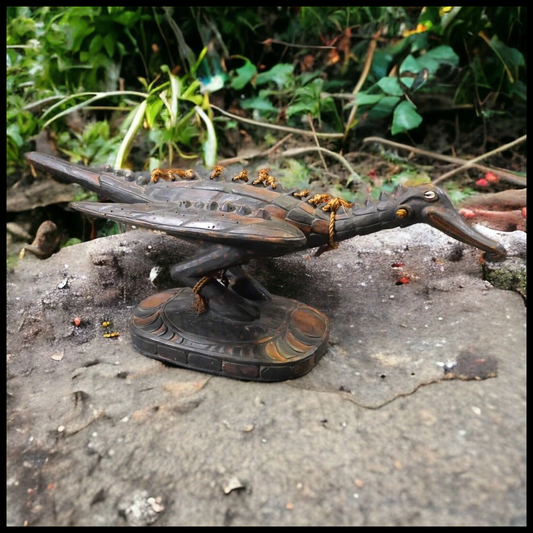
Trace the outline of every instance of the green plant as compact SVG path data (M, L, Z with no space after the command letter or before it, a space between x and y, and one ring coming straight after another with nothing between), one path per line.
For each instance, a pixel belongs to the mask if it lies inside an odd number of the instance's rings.
M323 115L329 115L340 126L341 122L333 99L324 92L324 79L319 76L323 73L319 70L309 73L305 72L297 76L294 73L294 65L281 63L276 65L271 69L258 75L254 78L250 78L250 82L256 87L266 85L266 88L260 90L257 96L241 101L241 107L245 109L252 109L256 112L258 117L267 118L279 116L282 112L289 122L295 123L295 119L302 119L306 121L309 114L321 124Z
M135 137L144 127L150 131L148 138L153 145L151 153L158 153L158 164L165 158L170 165L176 152L182 157L196 157L196 155L189 156L183 152L181 146L190 147L196 139L200 139L204 147L205 163L213 167L216 156L216 140L211 122L200 106L208 107L208 99L200 93L201 83L190 76L182 77L172 74L167 66L163 65L161 70L168 75L169 81L157 84L158 78L149 84L141 77L140 81L147 92L143 93L135 91L121 91L90 93L86 92L70 95L62 99L47 110L42 118L62 108L44 124L44 128L62 117L88 107L101 99L118 98L131 108L131 102L124 99L132 97L139 97L143 100L134 106L121 124L120 133L122 140L117 150L114 164L118 169L124 166ZM195 121L195 114L199 115L207 127L204 133ZM78 104L70 105L74 101L81 100ZM111 143L104 146L111 149Z
M392 135L413 131L424 121L418 102L423 95L445 96L455 105L473 105L482 119L505 112L507 102L526 103L525 64L525 7L358 7L163 7L7 7L7 173L14 173L35 135L45 127L61 152L84 162L112 161L123 167L135 143L150 157L150 167L171 163L175 157L192 158L203 152L204 161L211 166L217 154L216 132L236 126L234 121L213 120L209 96L217 91L226 103L252 112L254 120L305 129L316 126L318 132L347 132L349 120L354 127L385 118L390 121ZM83 127L73 130L65 117L78 110ZM90 133L104 127L86 125L107 122L110 131L98 138Z
M365 113L368 119L377 119L393 115L391 131L393 135L418 127L422 121L421 115L417 113L415 104L411 101L410 96L416 91L423 87L427 80L431 81L442 66L447 65L454 67L458 65L459 58L449 46L441 45L422 54L417 53L417 59L411 53L403 60L398 69L398 75L393 76L385 75L365 91L356 95L355 102L358 106L360 114ZM411 45L411 50L419 45L416 40Z
M72 7L62 8L40 7L7 7L7 125L7 174L12 174L19 168L23 153L31 147L30 140L44 128L44 121L37 115L40 111L61 98L73 88L83 87L88 90L118 88L120 69L123 59L134 54L142 57L131 32L146 19L139 8L113 7ZM69 151L69 145L76 142L75 135L65 135L71 129L59 126L54 128L60 148Z
M109 124L106 120L93 122L86 124L82 132L64 132L59 136L58 141L59 150L68 155L71 162L76 163L81 162L85 165L100 165L113 163L113 157L116 153L121 141L119 136L111 137Z
M460 186L454 182L448 182L443 186L446 192L450 198L453 204L458 204L464 200L472 196L476 195L476 191L470 187L466 186Z

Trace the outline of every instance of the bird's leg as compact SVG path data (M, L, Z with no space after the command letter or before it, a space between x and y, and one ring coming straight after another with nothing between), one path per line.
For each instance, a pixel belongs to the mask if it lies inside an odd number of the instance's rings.
M221 283L216 278L219 272L241 264L248 261L251 257L247 250L223 245L213 245L205 248L195 256L172 267L170 273L172 278L179 281L192 288L197 288L196 293L209 302L209 307L216 313L224 317L240 321L251 321L259 318L260 312L258 307Z
M270 300L271 297L267 289L262 286L257 280L252 277L239 266L235 266L227 269L226 274L227 278L229 279L231 284L230 286L232 290L241 296L251 300Z

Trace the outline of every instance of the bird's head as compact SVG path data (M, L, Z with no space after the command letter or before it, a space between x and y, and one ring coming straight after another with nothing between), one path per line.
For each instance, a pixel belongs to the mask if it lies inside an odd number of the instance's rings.
M493 260L505 259L506 251L502 245L486 237L467 224L455 209L445 192L440 188L431 184L423 184L407 188L401 186L396 189L394 195L396 215L399 227L405 227L412 224L421 222L426 223L460 241L478 248L487 252L487 258Z

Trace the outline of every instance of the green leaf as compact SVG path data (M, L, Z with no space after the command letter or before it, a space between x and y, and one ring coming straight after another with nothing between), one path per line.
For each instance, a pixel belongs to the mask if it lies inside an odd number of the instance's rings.
M304 72L297 77L297 82L302 86L308 85L307 84L319 76L323 73L319 70L315 70L315 71L308 72Z
M258 75L256 79L256 85L259 85L273 81L280 87L284 86L292 77L294 69L294 66L291 64L287 64L279 63L269 70Z
M279 113L279 109L272 105L270 101L263 99L259 97L254 98L246 99L240 102L240 107L244 109L256 109L260 111L268 111L272 112Z
M82 242L79 238L70 238L60 247L62 248L74 245L79 244Z
M510 67L521 67L525 66L525 62L524 57L521 52L514 48L509 47L502 42L495 34L491 40L491 44L493 47L500 55L506 64Z
M108 237L106 236L117 235L121 233L121 231L118 223L110 220L109 220L105 223L104 227L97 232L97 238Z
M138 10L136 11L126 11L122 13L118 16L114 17L114 21L127 27L132 27L136 23L140 16L140 11Z
M527 100L527 88L525 84L521 81L517 80L513 86L513 90L512 94L518 96L522 101L526 102Z
M408 46L410 42L410 39L411 38L407 37L402 39L394 44L386 48L383 52L392 55L390 56L395 56L400 53L404 51L404 49Z
M156 117L159 115L164 104L164 103L161 99L157 99L147 105L146 114L146 120L149 128L152 128L155 122Z
M248 60L246 60L245 64L235 70L236 76L232 80L230 84L231 87L236 90L240 90L256 75L257 71L256 67Z
M369 94L362 92L357 94L355 100L358 106L366 105L370 105L374 104L378 102L383 98L383 94Z
M447 63L456 66L459 64L459 58L457 54L453 50L450 46L445 45L441 45L428 51L423 57L428 57L436 60L443 63Z
M300 113L305 113L310 112L314 115L318 110L318 106L316 102L312 101L306 102L302 101L286 108L286 113L287 117L291 117L293 115Z
M496 35L494 35L490 42L490 44L494 51L507 69L507 73L511 83L514 83L518 75L518 67L524 67L525 63L523 55L515 48L510 48L500 41Z
M201 82L197 79L193 81L192 81L190 85L181 93L181 98L186 99L190 99L191 96L195 95L200 88L201 86Z
M455 205L472 196L477 195L473 188L467 187L461 187L459 188L457 184L451 181L444 184L444 188L448 196L454 205Z
M114 53L115 47L115 39L113 35L111 34L107 34L104 38L103 43L106 50L110 58L111 57L112 57Z
M383 50L376 50L373 59L371 68L372 72L376 78L380 79L386 77L388 72L389 66L394 56L390 53Z
M90 45L89 46L89 52L90 54L94 54L98 53L101 49L103 45L103 39L101 35L98 34L94 36L94 37L91 41Z
M425 68L429 71L430 74L435 74L440 66L440 62L434 58L428 55L430 54L426 54L421 56L417 59L417 62L420 67L420 69Z
M394 111L391 132L393 135L418 127L422 121L422 117L416 112L415 107L410 101L403 101L398 105Z
M116 45L120 55L123 56L124 56L127 54L127 50L123 43L119 42L117 42Z
M17 125L15 124L11 124L7 129L6 133L8 137L12 139L18 147L22 147L24 143L24 141L22 137L19 133L19 129Z
M386 117L391 114L394 108L400 100L400 98L396 96L385 96L371 109L368 115L370 119L380 119Z
M316 78L306 85L295 90L295 96L303 96L311 98L318 100L321 98L321 94L323 89L324 81L322 78Z
M126 133L116 156L115 163L115 168L123 168L124 163L129 153L132 142L137 132L142 126L147 105L147 101L145 100L139 104L135 110L135 114L133 115L133 119Z
M192 76L196 76L197 72L205 57L207 53L208 49L207 47L204 47L201 51L196 61L191 67L191 74ZM208 66L206 71L211 72L211 70Z
M70 50L73 52L78 52L84 39L94 31L94 26L89 25L81 19L77 21L75 25L71 26L70 43Z
M426 183L430 183L431 179L429 175L423 170L418 170L406 169L392 177L392 182L393 187L394 187L400 184L407 186L414 186Z
M410 77L401 77L400 80L408 89L412 89L411 88L415 80L414 78Z
M396 77L386 77L379 80L378 83L379 87L386 93L393 96L403 96L404 93L400 86Z
M409 54L402 63L399 69L400 74L405 71L411 72L417 74L421 68L417 60L410 54Z
M215 132L213 125L211 121L204 111L199 106L195 106L195 110L205 124L207 130L207 134L205 142L203 143L204 155L204 162L207 168L213 168L216 163L217 151L217 140Z
M178 99L185 100L190 101L190 102L195 104L196 105L201 105L204 100L204 98L202 95L196 94L197 95L193 95L186 97L181 97Z
M411 45L410 49L411 53L417 52L428 49L428 32L426 32L415 34L407 38L411 40Z

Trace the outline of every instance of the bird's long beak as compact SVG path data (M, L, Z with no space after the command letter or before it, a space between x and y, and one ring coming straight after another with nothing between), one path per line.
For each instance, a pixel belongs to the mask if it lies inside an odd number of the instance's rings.
M507 252L503 246L478 232L465 222L459 214L452 206L435 205L426 207L423 212L423 216L426 222L437 229L458 240L487 252L487 259L492 260L501 260L505 259Z

